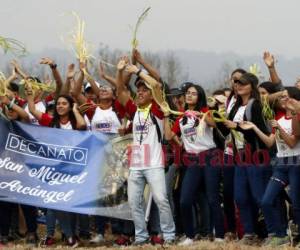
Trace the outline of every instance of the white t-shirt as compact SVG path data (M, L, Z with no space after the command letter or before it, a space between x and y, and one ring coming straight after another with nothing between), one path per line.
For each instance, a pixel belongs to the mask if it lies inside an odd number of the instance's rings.
M181 135L182 141L186 152L196 154L216 147L216 145L213 139L213 128L208 126L205 121L201 123L196 127L194 127L195 119L194 118L189 118L191 117L187 118L187 122L184 126L182 123L182 118L179 119L179 124ZM177 125L174 124L173 130L176 134L175 128Z
M63 129L73 129L72 126L71 122L69 121L65 124L60 123L60 128Z
M276 135L277 156L278 157L287 157L296 156L300 155L300 142L299 140L295 146L296 147L291 148L285 143L283 139ZM277 121L278 123L284 130L287 134L292 135L292 119L289 119L284 116Z
M27 104L24 110L29 114L29 116L31 124L39 125L39 123L37 119L31 114L29 110L28 106ZM46 108L44 103L41 101L36 103L35 104L36 111L37 110L41 112L44 113L46 112Z
M233 122L238 123L244 121L244 116L247 104L243 106L239 107L233 119ZM225 143L225 154L232 155L233 155L233 149L231 137L231 132L227 137ZM238 133L238 138L235 138L235 142L237 149L243 149L245 145L244 137L243 133L236 131L237 135Z
M130 159L130 169L133 170L151 169L164 167L164 160L163 155L162 146L158 139L157 129L151 118L150 113L146 117L145 112L136 111L133 121L133 144L131 148ZM155 117L158 125L162 136L163 136L163 120L156 116Z
M118 129L120 128L121 124L116 114L111 107L108 109L104 110L98 107L97 107L93 116L91 120L91 122L86 115L84 117L87 124L87 126L90 130L97 131L104 133L118 133Z

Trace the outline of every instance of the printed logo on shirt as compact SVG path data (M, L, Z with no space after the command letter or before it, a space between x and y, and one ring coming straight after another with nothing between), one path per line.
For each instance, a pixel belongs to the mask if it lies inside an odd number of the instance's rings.
M103 132L110 132L112 129L112 122L110 121L102 121L104 122L99 122L95 123L94 127L95 127L96 130Z
M183 133L185 137L188 141L188 142L193 143L195 142L197 134L196 128L194 127L190 127L192 128L185 128L183 131Z
M145 125L143 120L142 124L136 124L134 127L134 133L137 139L143 141L147 138L149 133L149 129L151 124L150 122L146 122Z

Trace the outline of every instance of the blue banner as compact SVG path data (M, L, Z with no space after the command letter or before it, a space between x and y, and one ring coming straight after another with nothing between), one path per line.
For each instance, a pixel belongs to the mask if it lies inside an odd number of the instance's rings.
M97 132L68 130L51 128L25 124L19 122L7 121L1 118L0 123L0 200L16 203L32 205L38 207L48 208L85 214L106 216L124 219L131 219L130 211L127 200L127 179L128 175L127 160L127 145L131 140L130 136L112 139L105 135Z

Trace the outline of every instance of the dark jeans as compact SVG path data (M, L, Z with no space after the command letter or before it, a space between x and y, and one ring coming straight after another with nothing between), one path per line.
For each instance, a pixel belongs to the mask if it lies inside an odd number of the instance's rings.
M271 223L274 228L275 233L279 236L283 236L286 235L286 224L282 222L282 216L281 210L278 210L277 202L285 187L289 184L290 186L290 197L292 202L293 208L294 220L296 224L300 227L300 165L289 165L288 163L290 159L288 158L278 158L277 161L277 165L274 167L274 171L270 181L269 181L262 203L263 208L265 211L265 218L267 222ZM269 216L273 214L273 217Z
M223 194L224 212L226 217L227 225L227 231L230 232L235 233L236 231L235 211L234 196L234 177L235 169L234 165L230 165L230 166L225 165L222 170L223 172Z
M222 167L218 166L213 166L209 164L209 159L205 167L205 176L206 192L211 213L212 217L212 225L214 226L215 230L215 237L218 238L223 238L224 236L224 216L223 211L221 207L221 198L220 194L221 190L222 170Z
M105 231L105 225L107 221L107 218L102 216L95 216L95 220L96 232L98 234L104 235Z
M11 220L12 208L16 205L8 202L0 201L0 235L3 236L7 236L9 235L9 231L11 223Z
M235 166L234 192L235 200L238 208L239 208L241 220L244 227L245 234L254 234L254 224L255 220L254 215L252 210L253 206L261 207L262 199L269 179L271 174L271 167L261 166L248 165L246 166Z
M25 218L27 228L27 232L30 233L36 233L37 229L37 208L32 206L26 205L21 205L22 210Z
M134 235L134 226L133 221L117 219L112 218L111 220L112 232L114 234L124 235L129 236L129 237Z
M213 218L215 228L217 237L224 237L224 221L220 204L217 203L221 200L218 197L219 192L218 188L220 183L219 184L217 180L219 175L219 171L212 168L206 173L205 169L209 166L211 154L209 149L208 151L202 152L201 153L202 156L196 155L187 155L188 160L192 163L189 165L185 166L185 174L183 178L181 189L180 205L181 215L183 226L185 233L188 238L194 238L195 234L194 225L194 220L193 207L198 199L197 197L201 189L203 190L206 188L210 189L206 192L211 212L214 213ZM205 185L205 178L208 178L212 183L208 185ZM222 216L221 222L220 224L220 219Z

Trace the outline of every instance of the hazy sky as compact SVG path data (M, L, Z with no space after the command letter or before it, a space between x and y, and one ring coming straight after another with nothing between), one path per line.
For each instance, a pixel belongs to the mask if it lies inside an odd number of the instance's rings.
M67 48L66 44L60 40L63 35L70 31L75 22L72 16L67 13L74 10L86 21L86 39L97 47L100 42L107 44L111 47L125 49L130 48L130 42L132 35L129 25L134 25L139 14L148 6L152 7L150 14L142 27L138 36L141 49L163 50L170 49L194 49L204 51L226 52L231 51L244 55L259 54L264 50L268 49L275 53L289 57L300 56L300 34L299 30L300 18L300 0L294 0L197 0L67 0L0 0L1 4L0 15L0 35L16 38L25 43L30 51L38 51L47 48Z

